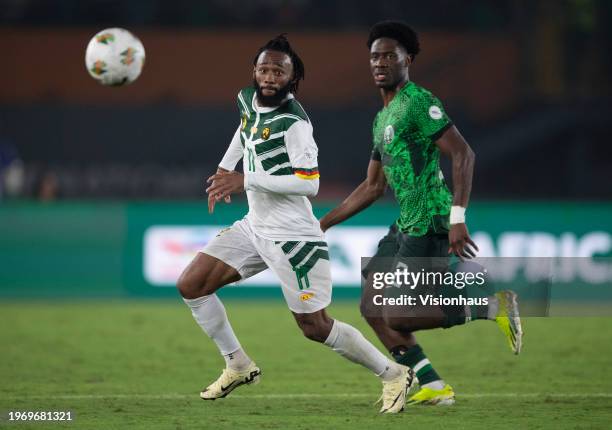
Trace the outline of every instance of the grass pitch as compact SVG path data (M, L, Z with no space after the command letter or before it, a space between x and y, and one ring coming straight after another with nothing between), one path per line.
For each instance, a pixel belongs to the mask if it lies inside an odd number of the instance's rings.
M246 351L263 370L262 384L239 388L227 398L208 403L199 399L198 391L217 377L224 363L212 342L199 330L186 306L178 300L171 302L140 301L31 304L27 302L0 303L0 343L2 350L0 362L0 427L13 428L188 429L336 429L523 428L609 428L612 421L612 318L534 318L523 321L526 332L523 355L514 357L494 323L480 321L451 329L418 333L419 341L440 374L455 388L458 403L452 407L410 407L397 416L379 416L373 403L380 395L380 382L373 374L337 356L327 348L304 339L282 301L225 301L229 317ZM74 421L65 423L7 422L7 411L73 411ZM339 302L331 306L332 315L359 328L380 346L360 316L355 302Z

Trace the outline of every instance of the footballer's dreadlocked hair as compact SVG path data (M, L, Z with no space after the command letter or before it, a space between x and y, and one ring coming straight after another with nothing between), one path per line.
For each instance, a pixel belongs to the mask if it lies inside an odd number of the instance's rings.
M273 39L272 39L259 49L253 60L253 64L256 65L259 57L261 53L267 50L281 52L287 54L290 58L293 65L294 75L290 88L290 92L296 94L299 86L299 81L304 79L305 75L305 70L303 62L298 55L292 48L287 38L287 33L283 33Z
M376 24L371 28L367 43L368 48L370 49L375 40L385 37L396 40L398 43L404 47L408 54L412 55L413 60L420 51L420 46L417 33L405 23L398 21L383 21Z

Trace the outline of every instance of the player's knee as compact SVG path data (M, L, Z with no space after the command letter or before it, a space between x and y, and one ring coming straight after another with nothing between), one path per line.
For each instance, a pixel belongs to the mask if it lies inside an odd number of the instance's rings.
M196 277L187 272L183 272L177 282L177 288L183 298L190 299L196 298L212 294L218 289L218 284L210 274L206 273L202 276Z
M189 277L184 271L179 277L177 281L176 286L179 292L183 298L190 299L196 297L192 297L193 293L193 286L189 279Z
M362 317L363 317L370 327L376 331L379 327L385 326L387 325L384 318L382 318L382 316L375 317L367 314L362 313Z
M201 295L210 295L215 293L219 289L221 285L220 281L218 277L211 276L205 277L202 282L200 287L200 291Z
M315 322L307 321L302 321L297 323L298 324L304 336L310 340L317 342L322 343L326 340L329 334L329 330L326 331L325 328Z

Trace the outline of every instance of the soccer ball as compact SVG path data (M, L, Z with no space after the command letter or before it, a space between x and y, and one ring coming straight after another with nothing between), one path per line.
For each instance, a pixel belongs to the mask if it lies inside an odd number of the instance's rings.
M119 28L109 28L99 32L91 39L87 47L85 58L86 68L91 76L103 85L112 86L119 86L131 83L137 79L141 72L145 61L145 48L139 39L127 30Z

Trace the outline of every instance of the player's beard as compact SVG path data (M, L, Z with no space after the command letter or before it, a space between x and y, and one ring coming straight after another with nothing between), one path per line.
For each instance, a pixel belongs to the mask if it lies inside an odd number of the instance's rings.
M273 96L267 96L262 93L262 89L259 85L256 80L253 80L253 85L256 90L257 98L261 105L268 106L279 106L286 97L290 91L291 85L291 81L285 86L278 89Z

